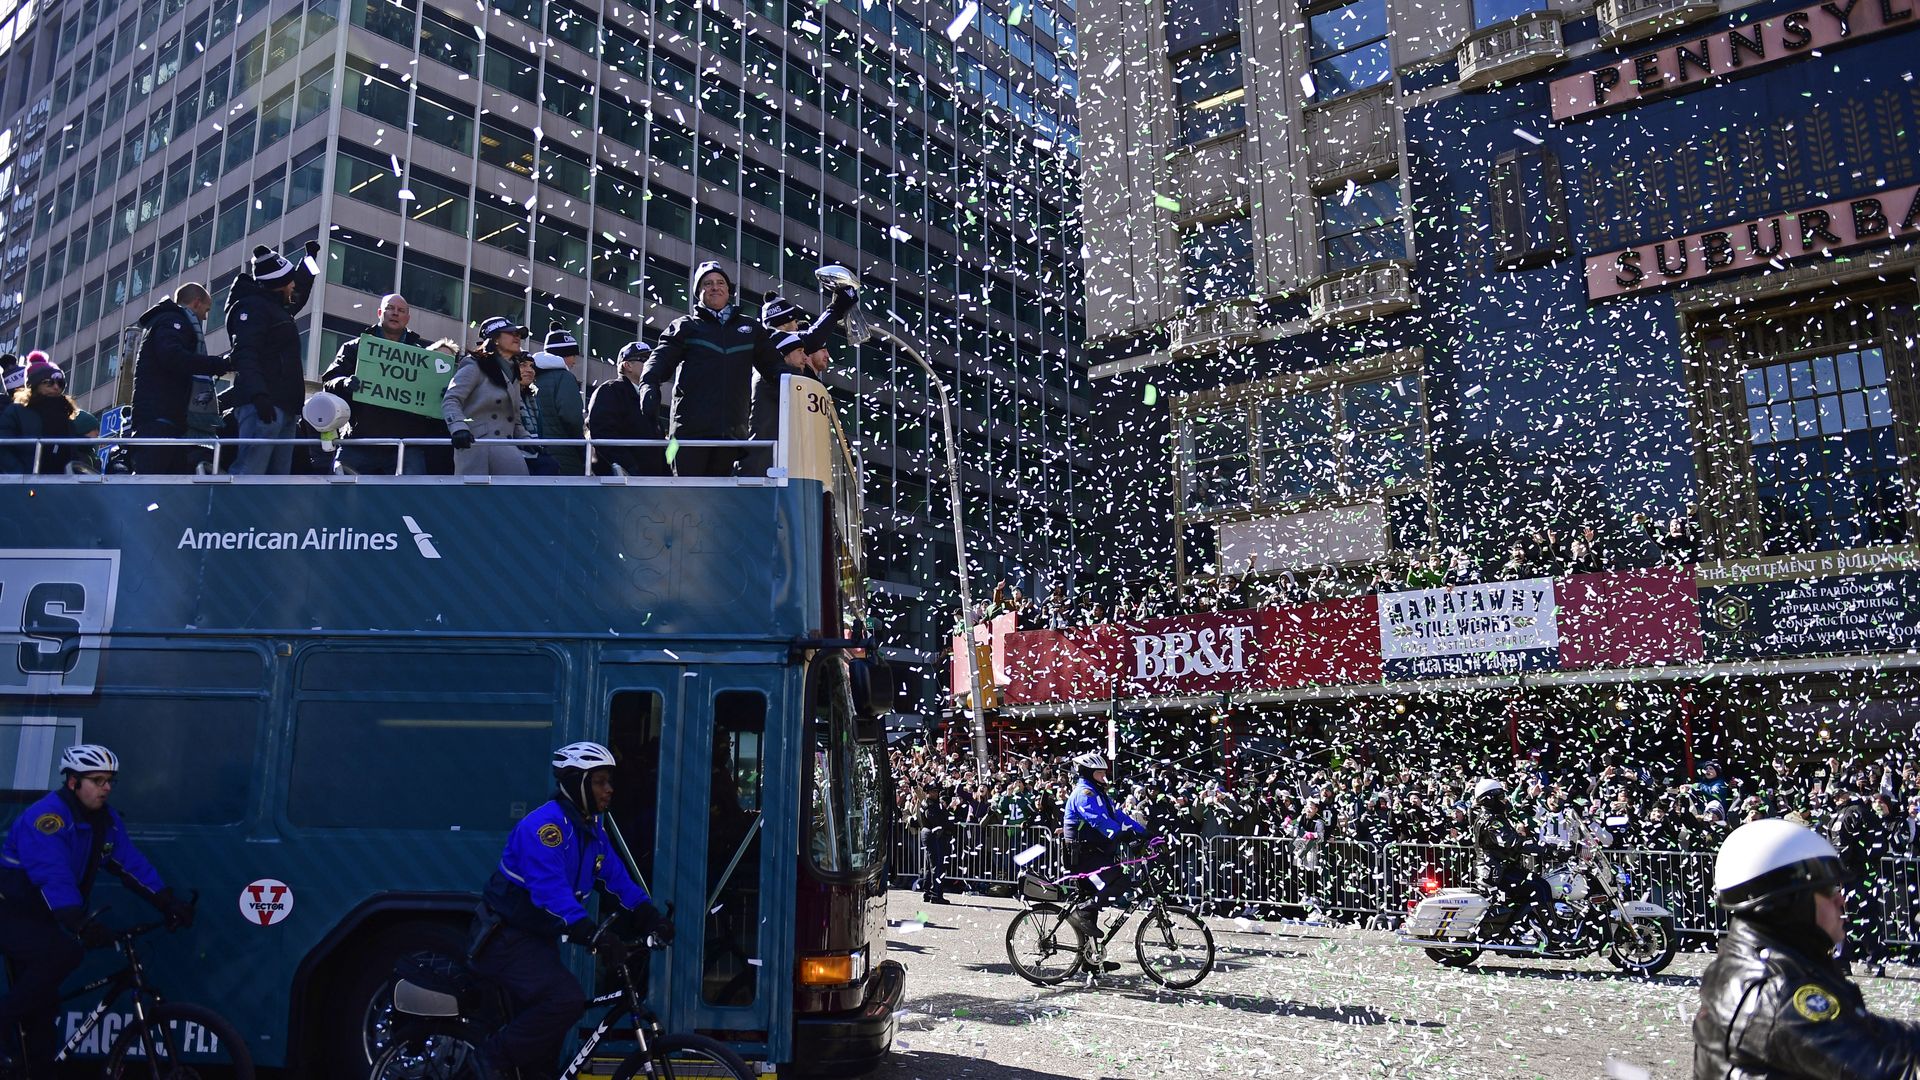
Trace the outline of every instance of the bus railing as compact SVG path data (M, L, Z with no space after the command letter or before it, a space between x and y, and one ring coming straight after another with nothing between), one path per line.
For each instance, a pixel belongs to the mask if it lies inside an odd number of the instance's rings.
M1321 913L1344 922L1396 921L1431 888L1472 886L1475 850L1469 845L1260 836L1176 834L1170 837L1157 869L1173 896L1220 913ZM1671 911L1682 934L1715 935L1724 930L1727 920L1715 903L1711 879L1715 852L1650 849L1613 849L1607 853L1617 868L1627 871L1629 898L1647 898ZM953 826L946 878L976 887L1011 886L1027 870L1055 878L1069 871L1058 829L966 823ZM1878 876L1858 887L1875 889L1884 906L1886 941L1894 947L1920 948L1920 857L1882 857ZM917 878L924 870L924 853L918 831L896 825L891 838L894 874ZM1037 845L1043 850L1023 865L1015 858Z
M0 448L28 445L32 446L31 475L57 475L61 473L41 474L47 447L74 446L91 448L176 447L208 451L211 455L203 472L169 474L108 472L103 470L67 468L69 474L96 476L136 476L150 479L159 475L221 475L224 460L231 456L220 451L249 446L285 446L319 450L329 455L342 448L450 448L448 437L416 438L355 437L350 439L225 437L211 434L186 437L147 437L125 436L0 438ZM643 448L666 449L675 445L680 449L715 447L746 451L778 448L778 440L557 438L475 438L473 446L509 446L525 449L564 448ZM405 473L406 453L396 453L394 473L351 473L358 476L411 475ZM567 478L606 480L607 476L588 474L572 477ZM0 470L0 475L20 476L28 473Z

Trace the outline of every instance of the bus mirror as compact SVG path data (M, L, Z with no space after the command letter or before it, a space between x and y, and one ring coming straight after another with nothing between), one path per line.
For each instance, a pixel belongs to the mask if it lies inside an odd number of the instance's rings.
M892 700L895 691L893 674L887 661L878 657L853 658L849 664L852 697L858 717L869 719L881 717L892 711Z

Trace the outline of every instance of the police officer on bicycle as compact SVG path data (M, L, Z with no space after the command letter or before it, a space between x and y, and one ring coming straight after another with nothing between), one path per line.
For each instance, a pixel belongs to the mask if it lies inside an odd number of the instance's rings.
M83 743L67 748L60 758L63 785L29 806L12 825L0 850L0 953L14 968L10 988L0 1000L0 1078L23 1076L35 1079L52 1077L58 1042L55 1028L60 984L81 964L85 950L111 945L113 930L88 916L87 903L98 870L104 866L160 911L169 930L192 926L194 908L177 897L129 838L121 815L107 805L121 763L107 747ZM16 1033L23 1035L24 1047L8 1046Z
M534 1069L534 1075L551 1075L569 1028L584 1013L588 1000L579 982L560 959L559 942L563 935L616 969L626 959L627 945L616 932L601 933L584 906L597 887L612 895L625 909L629 931L664 942L671 939L671 927L651 905L647 890L635 882L609 840L601 815L612 805L614 757L606 747L594 742L576 742L556 750L551 761L558 788L550 800L520 820L511 833L498 866L488 881L476 919L470 969L504 989L512 1007L513 1017L480 1048L494 1074L508 1076L514 1068Z
M1847 870L1836 848L1814 831L1782 819L1765 819L1741 825L1722 843L1713 872L1718 904L1729 912L1728 928L1701 980L1701 1006L1693 1022L1693 1078L1703 1080L1755 1077L1890 1080L1920 1075L1920 1024L1877 1016L1867 1009L1859 989L1846 978L1832 953L1845 937Z
M1082 929L1090 946L1098 946L1098 913L1106 901L1121 894L1126 888L1126 873L1116 865L1122 844L1130 837L1143 841L1148 835L1147 828L1117 807L1106 791L1109 762L1098 752L1087 752L1072 759L1079 777L1063 813L1063 828L1069 866L1074 874L1096 874L1098 881L1083 878L1085 898L1069 917ZM1119 964L1105 961L1104 970L1117 970Z

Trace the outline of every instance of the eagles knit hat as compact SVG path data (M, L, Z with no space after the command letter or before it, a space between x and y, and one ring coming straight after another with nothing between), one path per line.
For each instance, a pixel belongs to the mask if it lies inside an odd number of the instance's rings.
M524 339L532 334L530 328L517 324L509 318L502 316L495 316L484 321L479 328L480 337L484 340L504 332L515 332Z
M258 245L252 251L252 277L256 283L266 283L281 280L291 275L295 270L294 264L281 255L265 245Z
M634 341L622 347L618 356L618 363L635 362L644 362L650 357L652 350L650 346L643 341Z
M763 305L761 322L766 326L771 328L790 320L806 321L807 313L797 305L778 295L774 295Z
M573 335L558 324L553 324L545 338L544 351L558 356L578 355L582 349Z
M53 363L46 353L37 350L29 354L27 363L25 385L30 388L46 381L56 381L64 385L66 379L63 371Z

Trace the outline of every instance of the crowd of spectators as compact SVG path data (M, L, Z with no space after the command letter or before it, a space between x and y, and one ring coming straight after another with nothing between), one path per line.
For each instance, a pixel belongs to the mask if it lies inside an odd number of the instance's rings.
M1534 754L1483 772L1462 762L1437 767L1430 757L1414 763L1258 758L1244 761L1232 778L1168 761L1118 761L1109 791L1121 807L1156 833L1175 835L1280 837L1306 844L1335 840L1440 845L1471 844L1471 788L1490 774L1506 783L1517 818L1545 843L1565 837L1569 813L1606 827L1616 848L1710 852L1741 822L1783 816L1826 832L1843 806L1858 799L1871 809L1877 855L1920 854L1920 759L1896 765L1888 759L1775 759L1748 776L1724 774L1716 761L1700 761L1691 776L1672 776L1613 752L1550 769ZM1068 752L1004 755L984 774L962 750L942 752L926 744L892 752L901 821L918 822L934 804L955 824L1056 828L1074 781Z

